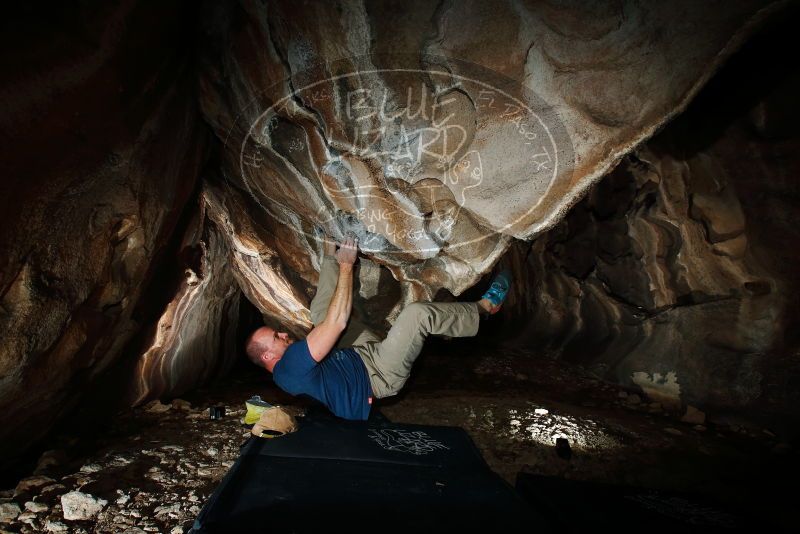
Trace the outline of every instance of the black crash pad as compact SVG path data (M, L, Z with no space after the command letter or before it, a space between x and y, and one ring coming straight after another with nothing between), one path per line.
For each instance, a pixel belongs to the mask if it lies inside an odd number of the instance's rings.
M324 528L329 531L373 532L420 531L463 529L470 531L481 528L529 531L530 524L543 525L512 488L488 468L466 432L461 428L400 424L394 424L378 416L365 422L346 421L318 411L299 419L299 430L292 434L273 439L252 438L245 444L239 457L197 517L192 531L197 533L236 532L302 532Z

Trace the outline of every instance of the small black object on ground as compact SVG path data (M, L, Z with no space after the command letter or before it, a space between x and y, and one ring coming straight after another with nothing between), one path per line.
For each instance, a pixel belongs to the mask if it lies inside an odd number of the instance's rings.
M572 453L571 448L569 442L566 438L562 437L558 437L556 440L555 447L557 455L561 458L567 460L571 459Z

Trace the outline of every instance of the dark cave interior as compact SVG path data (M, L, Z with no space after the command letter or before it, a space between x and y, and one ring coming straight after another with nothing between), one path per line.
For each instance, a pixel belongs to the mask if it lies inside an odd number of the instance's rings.
M414 301L476 302L499 270L509 269L513 282L506 302L470 339L430 336L402 391L371 406L395 424L463 427L492 472L521 492L524 476L577 484L596 492L632 487L707 505L690 521L698 531L791 530L797 455L800 378L800 162L800 60L792 53L800 7L796 2L733 1L726 10L711 2L446 2L239 2L21 4L9 8L3 24L2 158L6 171L0 186L0 407L2 413L0 532L186 532L236 460L249 431L241 423L246 399L256 394L273 404L319 410L318 403L289 395L244 355L247 336L264 324L301 339L313 328L308 311L317 287L323 248L314 227L338 242L350 231L363 241L355 276L353 315L384 337L403 309ZM360 90L382 88L402 105L406 87L430 91L467 137L444 164L420 148L409 174L395 175L392 128L436 129L418 117L369 115L380 146L364 146L345 100ZM481 87L490 87L530 106L564 161L546 180L531 170L529 153L508 134L509 115L481 105ZM591 526L553 515L548 529L573 532ZM460 167L479 162L478 183L455 181ZM333 96L319 99L300 87L311 80ZM650 516L622 530L657 527ZM214 406L226 406L223 420L208 419ZM555 443L559 437L572 447L567 458ZM439 131L425 148L439 147Z

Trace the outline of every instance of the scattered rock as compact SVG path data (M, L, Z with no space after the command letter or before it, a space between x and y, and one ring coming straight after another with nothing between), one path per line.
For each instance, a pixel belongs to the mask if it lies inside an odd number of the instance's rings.
M27 501L24 506L27 511L35 513L40 513L49 510L49 506L45 503L33 501Z
M76 476L74 480L73 486L80 488L94 482L96 480L95 479L91 477L81 476Z
M180 506L178 503L174 503L174 504L156 507L154 511L156 517L160 518L162 516L175 514L180 511Z
M130 501L130 496L127 494L123 494L118 498L117 498L115 502L119 505L123 505Z
M63 509L63 515L66 520L82 520L91 519L100 512L107 503L107 501L96 498L91 495L77 491L73 491L61 496L61 502Z
M144 410L150 413L163 413L171 409L171 405L167 405L163 404L158 400L154 400L144 406Z
M8 523L14 520L19 516L21 511L19 505L13 502L11 503L6 503L0 504L0 523Z
M28 495L33 493L38 489L51 484L55 482L55 480L46 476L39 475L35 476L29 477L20 481L16 487L14 493L15 498L22 495Z
M631 394L626 397L626 402L630 405L639 405L641 402L641 397L637 394Z
M681 421L689 424L698 425L704 425L706 417L705 413L691 405L687 405L686 409L686 413L681 417Z
M619 391L618 396L618 397L623 398L623 399L628 397L628 393L625 391Z
M182 411L192 411L191 403L185 400L177 398L178 399L173 399L171 404L174 409Z
M36 519L36 515L31 512L24 512L17 517L17 521L27 524L34 526L33 525Z
M114 455L112 459L112 465L117 466L124 466L129 464L133 461L129 457L121 455Z
M679 430L669 427L665 428L664 427L664 431L670 434L678 436L683 435L683 433Z
M68 531L68 527L63 522L47 520L44 526L45 530L49 532L64 532Z
M169 482L169 477L167 477L161 469L157 467L151 467L145 475L145 477L157 482L165 483Z
M33 475L40 475L49 472L54 468L64 464L68 460L68 456L64 450L58 449L44 451L38 460Z
M704 431L708 430L707 429L704 425L695 425L693 428L694 430L703 432Z
M83 473L94 473L102 470L102 466L99 465L95 463L90 463L82 466L79 471Z
M61 494L66 488L63 484L58 483L56 484L51 484L44 487L38 492L40 499L45 500L49 499L57 494Z

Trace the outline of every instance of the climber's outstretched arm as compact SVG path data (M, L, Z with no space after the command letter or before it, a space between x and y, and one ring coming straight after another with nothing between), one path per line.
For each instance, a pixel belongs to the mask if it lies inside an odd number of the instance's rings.
M347 238L335 255L339 265L339 274L336 288L330 302L325 319L310 332L306 339L312 358L317 362L321 361L332 349L347 325L352 307L353 266L357 258L357 238Z

